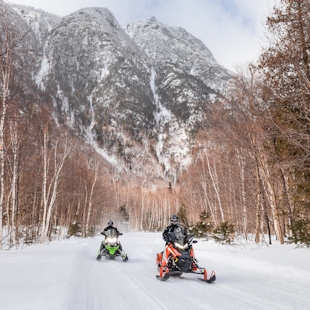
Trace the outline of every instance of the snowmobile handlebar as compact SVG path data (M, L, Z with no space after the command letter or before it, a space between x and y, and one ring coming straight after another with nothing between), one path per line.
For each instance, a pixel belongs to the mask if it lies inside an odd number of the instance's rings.
M168 242L173 243L175 242L177 238L176 237L175 233L173 232L169 232L167 235ZM186 242L190 243L189 244L193 243L197 243L198 242L197 240L193 240L194 236L195 235L191 233L186 236L185 237Z
M106 234L106 232L104 231L100 233L105 236ZM117 236L123 235L123 233L118 233Z

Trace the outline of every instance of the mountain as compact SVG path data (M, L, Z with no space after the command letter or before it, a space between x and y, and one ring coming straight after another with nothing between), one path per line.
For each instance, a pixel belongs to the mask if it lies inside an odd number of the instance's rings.
M51 30L45 51L47 67L40 79L40 87L52 95L54 105L58 113L58 118L83 136L89 142L106 151L106 158L113 163L118 161L117 158L125 159L127 168L138 166L133 162L140 153L147 161L148 155L144 147L154 120L154 108L152 92L149 86L149 71L147 57L128 36L119 25L112 13L105 9L95 8L81 10L62 19L58 25Z
M206 46L182 28L168 26L159 22L153 17L135 22L122 28L109 10L104 8L85 8L64 17L59 17L34 8L10 4L10 8L19 19L20 24L31 26L32 45L37 57L31 68L31 75L38 88L53 104L53 116L58 123L69 127L84 140L93 145L100 154L113 165L129 173L175 180L191 161L190 152L195 143L195 135L202 119L206 106L224 90L231 76L230 72L218 64Z

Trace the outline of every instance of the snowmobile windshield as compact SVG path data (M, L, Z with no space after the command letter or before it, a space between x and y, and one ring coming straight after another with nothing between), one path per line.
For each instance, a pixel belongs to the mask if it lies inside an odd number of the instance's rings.
M186 236L184 233L184 228L179 226L174 231L175 237L174 246L178 249L182 251L185 251L189 249L189 247Z
M175 240L179 243L183 245L185 244L183 243L187 241L185 239L184 228L180 226L179 226L175 228L174 232L175 236Z
M190 233L189 235L188 233L186 240L187 238L187 242L192 243L192 242L194 238L194 234Z
M115 229L109 229L105 232L106 240L109 244L113 244L117 243L117 233Z
M110 229L108 229L105 233L106 237L116 238L117 236L116 230L112 228Z

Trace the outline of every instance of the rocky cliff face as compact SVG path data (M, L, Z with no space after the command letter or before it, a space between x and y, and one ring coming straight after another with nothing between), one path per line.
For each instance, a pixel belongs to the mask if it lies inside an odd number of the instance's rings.
M156 107L156 129L158 136L157 156L165 167L169 167L172 159L181 167L186 166L193 141L189 139L195 135L195 127L199 127L206 105L223 90L230 76L228 71L217 63L208 48L199 40L191 35L183 28L167 26L157 21L154 16L128 25L125 30L132 39L148 56L151 65L152 75L152 86Z
M54 116L59 123L63 123L71 128L85 140L93 145L110 163L136 174L175 178L180 171L190 162L190 153L195 140L195 131L199 125L206 105L223 90L230 77L229 72L215 61L211 53L203 43L181 28L171 27L162 24L153 17L133 23L123 29L109 10L102 8L85 8L62 18L32 8L13 5L12 10L20 17L20 22L32 26L31 34L37 53L36 61L32 68L32 75L38 88L52 99L54 107Z

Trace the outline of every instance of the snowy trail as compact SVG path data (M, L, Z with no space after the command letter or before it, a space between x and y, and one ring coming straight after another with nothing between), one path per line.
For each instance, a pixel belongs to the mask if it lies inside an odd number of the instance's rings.
M199 241L195 246L195 252L201 266L206 268L210 273L213 268L217 274L217 282L209 284L199 281L197 275L186 274L179 278L171 278L166 282L159 281L154 277L157 273L155 261L156 253L162 250L164 244L160 233L128 233L120 237L124 250L128 253L129 261L125 263L120 260L110 261L103 259L99 263L95 259L102 237L84 239L71 239L59 242L53 242L48 245L37 245L22 249L0 252L0 310L72 310L121 309L228 309L232 310L265 309L271 310L296 309L303 310L310 309L310 249L294 249L293 245L273 245L269 247L261 247L253 246L251 250L240 247L221 246L209 241Z

